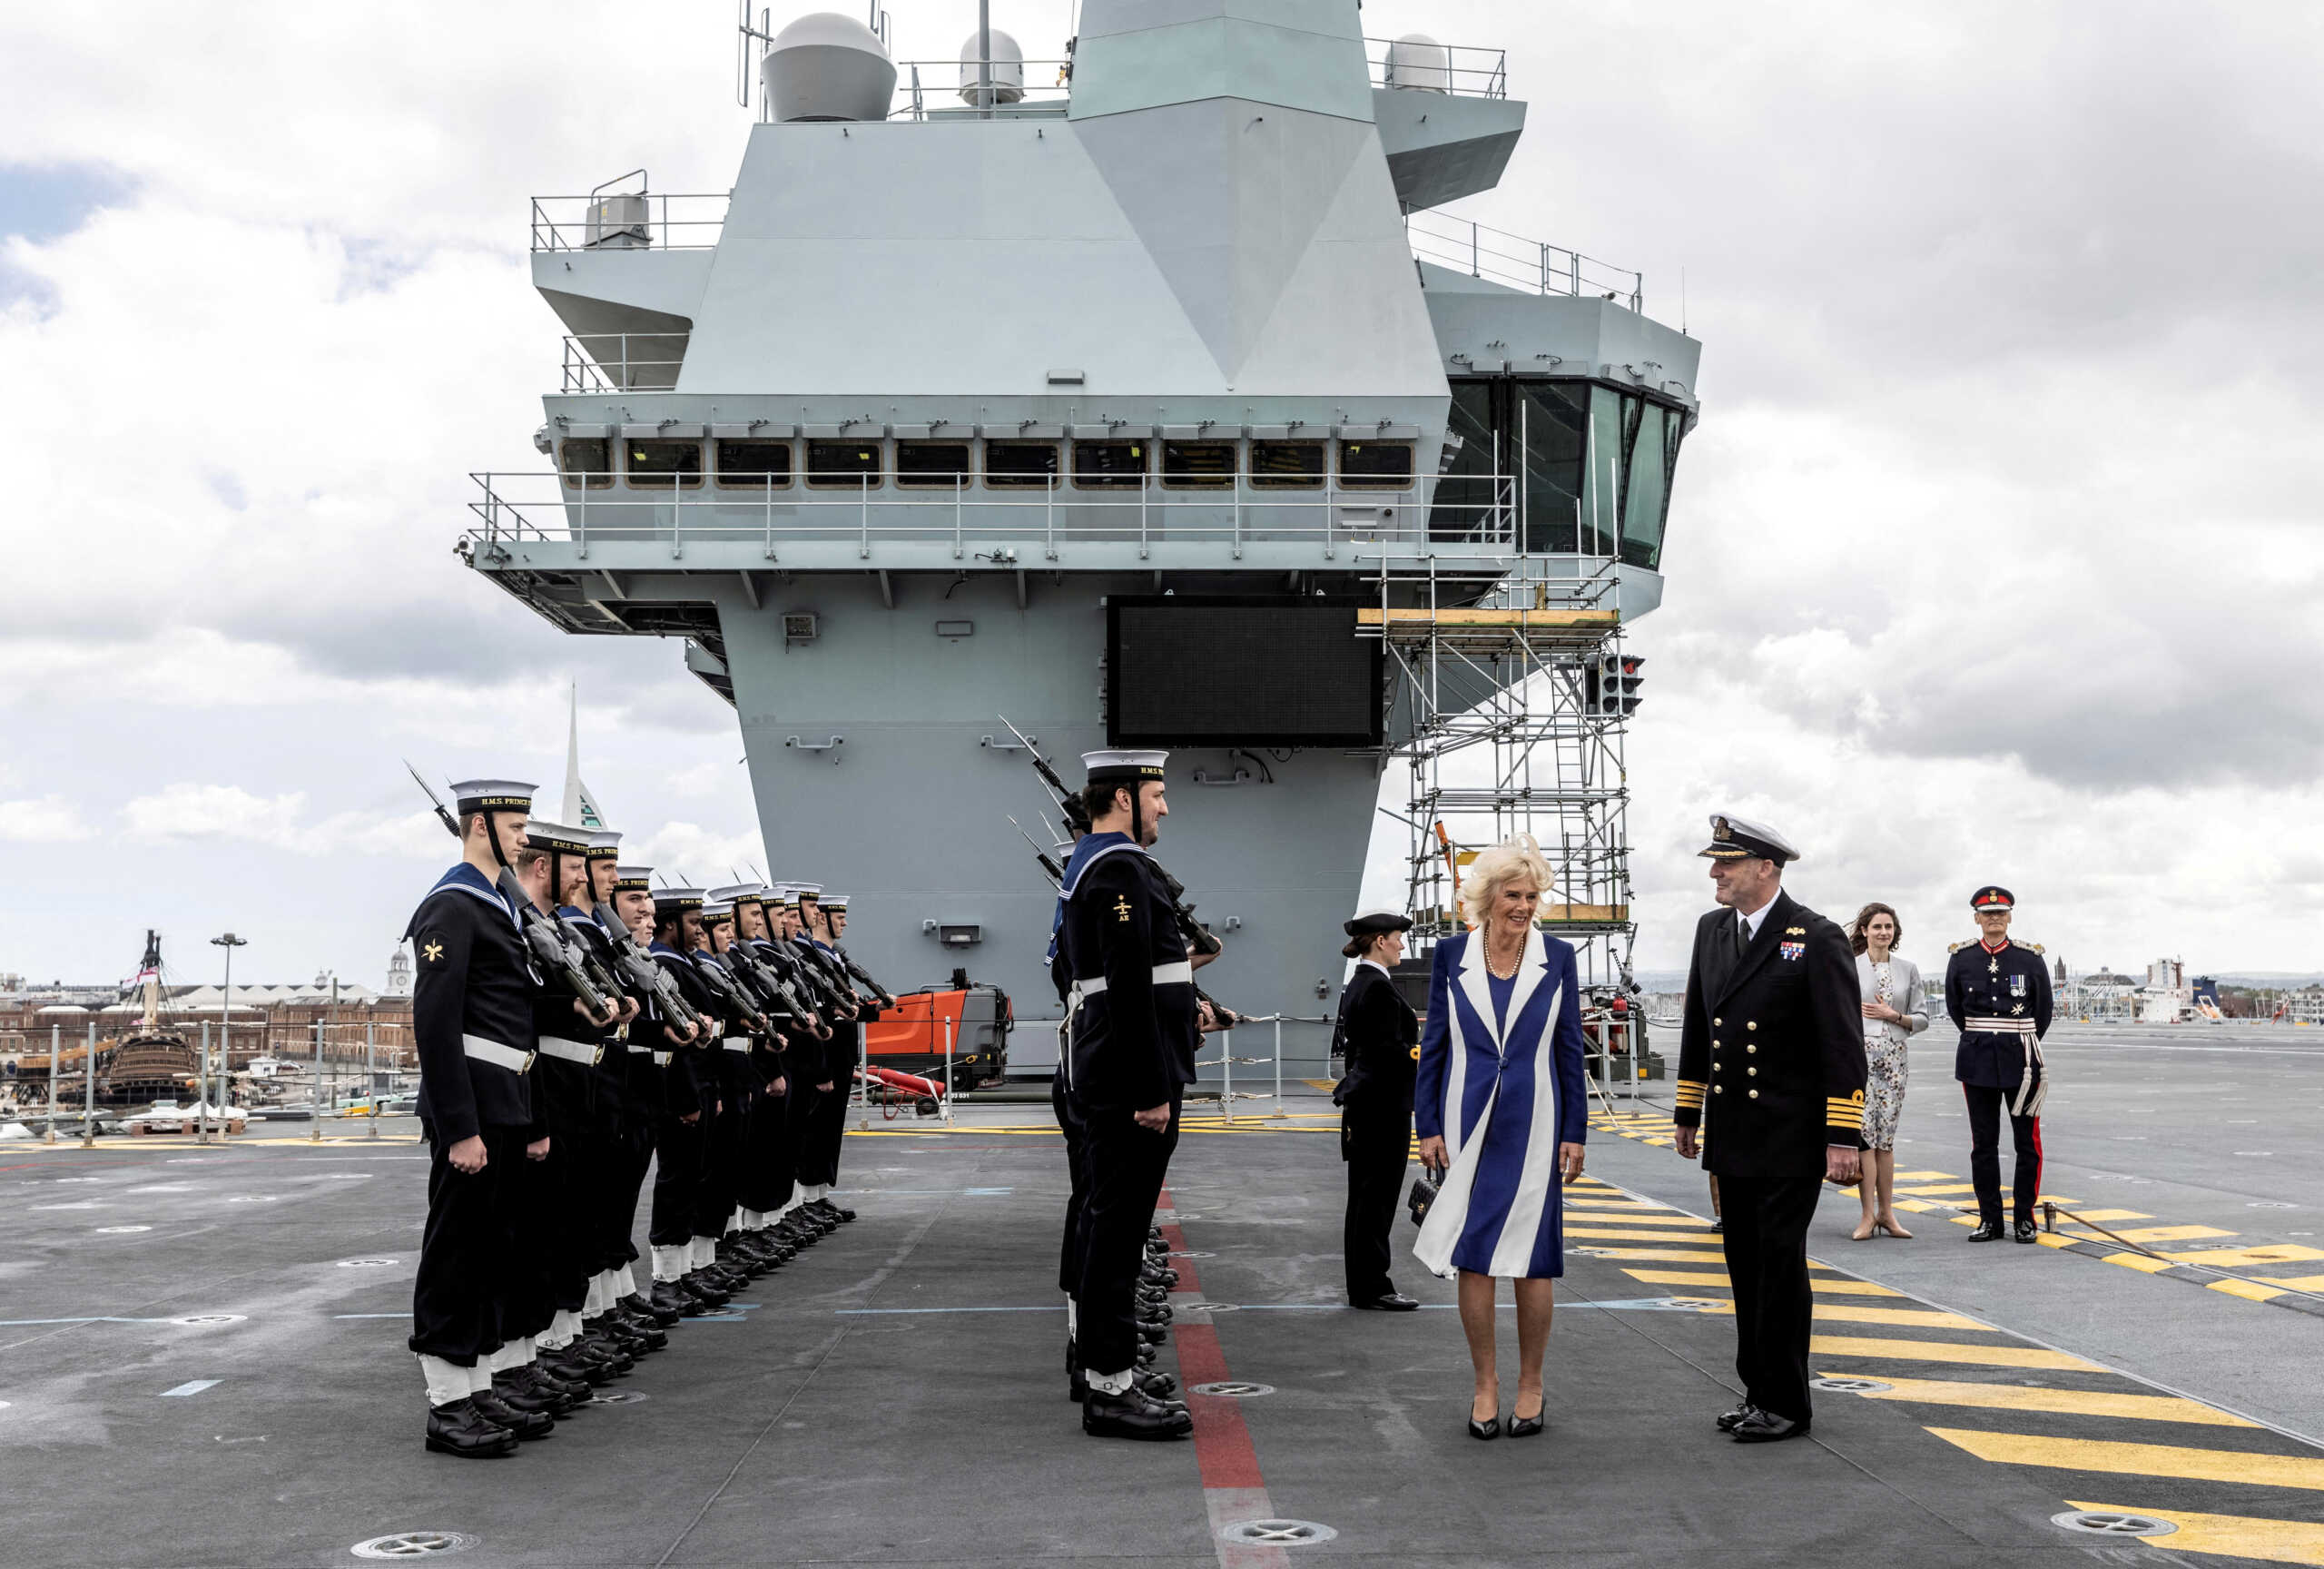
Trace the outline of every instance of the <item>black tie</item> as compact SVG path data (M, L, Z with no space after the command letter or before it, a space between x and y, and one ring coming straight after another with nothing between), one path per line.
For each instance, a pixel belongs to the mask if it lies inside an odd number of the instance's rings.
M1738 962L1746 955L1749 943L1749 927L1748 918L1739 917L1735 931L1735 953Z

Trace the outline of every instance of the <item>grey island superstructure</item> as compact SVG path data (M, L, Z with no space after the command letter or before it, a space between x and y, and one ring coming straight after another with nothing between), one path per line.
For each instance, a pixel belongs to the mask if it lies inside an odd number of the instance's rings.
M1339 979L1336 927L1354 904L1389 770L1424 932L1449 922L1460 847L1529 828L1560 870L1543 913L1607 973L1625 961L1630 921L1620 734L1637 686L1620 632L1659 601L1662 536L1679 442L1696 418L1697 341L1647 317L1638 276L1435 211L1496 184L1526 119L1499 52L1364 38L1354 0L1087 0L1063 61L1027 61L1006 35L973 32L956 59L897 63L881 33L831 13L743 27L760 109L731 192L696 197L655 192L642 174L533 205L533 281L567 330L565 385L545 397L544 474L482 474L469 564L566 631L683 637L688 666L736 708L771 868L857 893L853 944L871 970L911 985L962 967L1040 1009L1052 895L1016 832L1045 805L1003 715L1077 776L1076 754L1108 743L1173 746L1172 814L1160 853L1228 946L1212 988L1246 1011L1311 1016Z

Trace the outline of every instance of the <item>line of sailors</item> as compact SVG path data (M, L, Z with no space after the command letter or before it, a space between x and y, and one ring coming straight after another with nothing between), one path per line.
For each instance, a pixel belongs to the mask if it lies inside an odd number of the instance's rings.
M414 1031L422 1072L418 1110L430 1154L428 1212L417 1278L410 1348L419 1357L429 1405L426 1447L466 1458L507 1455L586 1402L591 1388L627 1374L681 1318L716 1310L742 1287L854 1217L831 1201L863 1020L891 1000L841 948L847 901L810 883L654 889L650 868L618 863L618 835L531 820L531 784L480 779L454 785L462 856L421 902L408 933L415 954ZM650 1168L650 1283L638 1281L633 1232Z

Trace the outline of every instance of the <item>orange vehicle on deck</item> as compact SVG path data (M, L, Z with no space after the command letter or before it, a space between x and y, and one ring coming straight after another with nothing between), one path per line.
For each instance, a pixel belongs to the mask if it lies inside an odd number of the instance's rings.
M1005 1073L1008 1036L1013 1025L1013 1008L1009 997L996 987L967 983L965 974L956 973L953 985L903 994L863 1026L865 1065L908 1072L942 1081L949 1030L953 1091L1000 1084Z

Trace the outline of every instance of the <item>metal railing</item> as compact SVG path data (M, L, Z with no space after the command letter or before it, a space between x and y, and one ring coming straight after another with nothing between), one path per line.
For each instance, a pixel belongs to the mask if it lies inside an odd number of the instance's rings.
M1642 272L1618 268L1580 252L1433 211L1415 211L1406 215L1407 244L1415 257L1456 271L1530 292L1577 296L1593 295L1617 301L1634 311L1642 311Z
M1256 488L1245 469L1214 488L1177 488L1157 475L1113 477L1099 489L1057 474L1035 489L997 493L961 475L940 488L899 488L895 471L793 476L786 486L718 486L698 473L648 477L651 486L615 490L620 474L580 470L471 473L481 494L468 504L480 523L466 536L471 556L533 541L574 545L585 558L593 543L656 543L680 559L689 544L755 543L769 562L792 543L852 543L868 559L876 542L949 545L951 558L1011 566L1029 550L1054 563L1076 544L1135 544L1141 560L1157 546L1216 545L1240 559L1246 544L1315 545L1327 561L1344 547L1409 541L1423 552L1459 544L1513 553L1518 548L1517 481L1501 475L1463 477L1490 489L1486 500L1433 505L1424 481L1400 490L1351 488L1327 473L1312 491Z
M1396 40L1365 37L1364 42L1372 86L1501 99L1508 97L1506 50L1486 47L1450 45L1407 46L1403 60L1391 59Z
M716 246L726 215L729 193L669 193L639 192L572 196L534 196L530 202L530 251L538 252L654 249L708 249Z
M560 392L587 393L675 388L690 340L690 331L572 334L564 336Z

